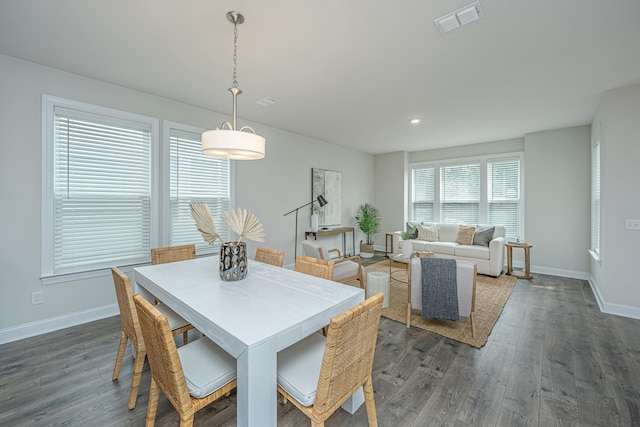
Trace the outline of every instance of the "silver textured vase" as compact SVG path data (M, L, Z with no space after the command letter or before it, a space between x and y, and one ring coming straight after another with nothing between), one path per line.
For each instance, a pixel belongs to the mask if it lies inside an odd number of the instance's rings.
M220 251L220 278L225 281L235 281L245 279L248 270L247 265L247 260L246 243L241 241L238 245L236 242L227 242L222 244Z

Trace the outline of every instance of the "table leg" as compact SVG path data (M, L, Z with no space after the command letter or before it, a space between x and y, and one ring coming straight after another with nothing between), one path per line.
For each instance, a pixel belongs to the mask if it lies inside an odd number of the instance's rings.
M254 426L277 426L277 392L276 388L277 380L277 350L275 338L243 352L237 359L238 380L237 385L237 426L245 427Z
M344 233L342 233L343 247L343 252L342 252L344 257L347 257L348 255L346 251L346 232Z
M508 246L507 247L507 253L508 263L507 274L510 275L511 275L513 271L512 258L512 247Z
M364 403L364 395L363 388L361 387L353 393L354 394L341 405L343 409L353 415L359 407Z

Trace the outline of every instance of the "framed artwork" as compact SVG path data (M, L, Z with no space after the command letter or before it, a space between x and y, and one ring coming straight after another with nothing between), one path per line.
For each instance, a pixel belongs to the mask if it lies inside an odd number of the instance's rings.
M341 190L342 186L341 181L341 172L321 169L316 168L312 168L312 200L316 200L319 195L323 195L328 202L325 206L321 207L316 203L312 204L313 212L318 215L318 222L319 226L337 226L341 224L341 199L342 195Z

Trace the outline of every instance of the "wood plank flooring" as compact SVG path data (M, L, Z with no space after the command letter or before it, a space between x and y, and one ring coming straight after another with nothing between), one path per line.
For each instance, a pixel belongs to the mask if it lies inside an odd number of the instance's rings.
M374 367L374 385L379 425L396 427L411 426L640 426L640 321L603 314L599 310L589 286L585 281L536 274L532 281L519 280L486 345L477 349L416 328L406 329L404 325L382 318ZM114 317L0 346L0 426L143 426L145 421L150 374L146 363L136 408L129 412L127 405L133 362L128 348L118 381L110 381L121 331L119 317ZM235 426L236 410L234 393L196 414L195 425ZM327 426L367 426L364 404L353 416L341 409L328 420ZM278 425L283 426L306 426L310 423L295 407L274 402L278 407ZM177 426L179 422L176 412L161 393L156 422L156 426ZM364 262L368 265L381 259L377 256Z

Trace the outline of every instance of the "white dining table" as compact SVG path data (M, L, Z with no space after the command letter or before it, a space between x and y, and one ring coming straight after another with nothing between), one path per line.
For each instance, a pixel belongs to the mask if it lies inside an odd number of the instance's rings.
M238 384L237 389L237 426L277 426L277 352L297 342L327 325L332 317L343 312L364 300L364 290L256 261L249 260L247 277L239 281L222 281L219 276L219 260L217 256L134 268L134 279L136 284L161 300L189 322L197 329L237 359ZM356 400L343 407L353 414L363 399L356 396Z

